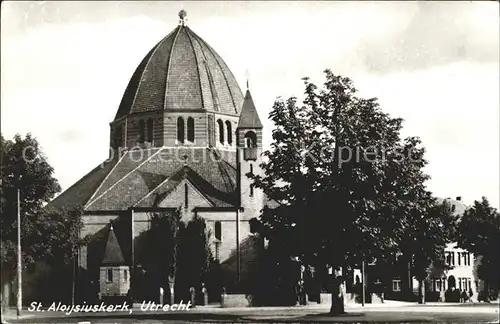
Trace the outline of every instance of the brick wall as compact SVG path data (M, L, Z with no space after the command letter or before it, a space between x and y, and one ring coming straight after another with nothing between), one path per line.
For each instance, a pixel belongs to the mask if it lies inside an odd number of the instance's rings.
M235 148L237 143L236 133L236 129L238 124L239 117L220 114L214 114L214 129L215 147L220 149L224 149ZM222 121L223 127L223 143L221 143L221 139L220 134L218 120ZM231 126L231 135L232 141L230 145L228 137L228 129L226 124L227 120Z
M207 125L207 117L206 113L195 113L197 112L189 113L177 113L169 112L165 114L163 122L163 127L164 131L163 136L163 140L164 146L172 147L178 145L177 140L177 121L180 116L184 119L184 133L185 145L202 146L208 146ZM195 140L194 143L189 143L187 140L187 123L188 117L192 117L194 120Z
M117 266L111 267L101 267L100 270L99 282L100 284L100 291L103 297L104 296L126 295L130 287L130 271L128 266ZM108 272L110 269L112 272L112 281L108 281Z

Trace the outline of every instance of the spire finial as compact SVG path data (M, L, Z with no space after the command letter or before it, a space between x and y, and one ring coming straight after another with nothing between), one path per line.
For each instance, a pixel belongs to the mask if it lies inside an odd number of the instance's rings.
M185 26L185 24L187 20L187 12L183 9L181 9L178 15L180 19L179 24L183 26Z
M249 90L249 80L250 76L249 71L250 70L246 69L246 82L247 90Z

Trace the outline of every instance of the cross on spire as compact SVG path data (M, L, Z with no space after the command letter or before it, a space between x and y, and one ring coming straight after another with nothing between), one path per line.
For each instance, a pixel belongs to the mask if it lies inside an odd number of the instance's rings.
M181 9L178 15L180 19L179 24L183 26L185 26L185 24L187 20L187 12L183 9Z
M249 89L249 80L250 76L248 68L246 71L245 77L246 75L246 85L248 91Z

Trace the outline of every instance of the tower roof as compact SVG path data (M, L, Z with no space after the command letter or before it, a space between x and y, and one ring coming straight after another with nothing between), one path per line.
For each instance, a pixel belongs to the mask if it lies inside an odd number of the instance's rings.
M249 90L247 90L245 96L238 124L238 128L263 128L262 124L259 117L254 103Z
M181 19L179 26L152 48L139 65L133 74L125 91L116 115L115 120L130 114L143 112L164 110L183 111L189 110L212 111L235 115L239 114L240 107L243 101L243 94L234 76L222 58L201 38L185 25L186 19L185 10L178 14Z
M125 263L125 261L122 250L114 232L112 224L110 224L109 232L101 265L121 265Z

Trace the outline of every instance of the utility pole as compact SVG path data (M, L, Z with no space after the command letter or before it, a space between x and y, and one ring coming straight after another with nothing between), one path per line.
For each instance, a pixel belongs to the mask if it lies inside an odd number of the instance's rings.
M17 246L17 275L18 279L17 286L17 317L19 318L21 314L22 306L22 266L21 233L20 200L20 189L17 189L17 241L18 239Z
M363 259L362 264L362 306L366 305L365 304L366 295L365 286L365 262Z
M75 303L75 287L76 277L75 279L76 273L76 262L77 258L74 256L76 256L74 251L73 254L73 261L72 266L73 264L72 271L72 307Z

